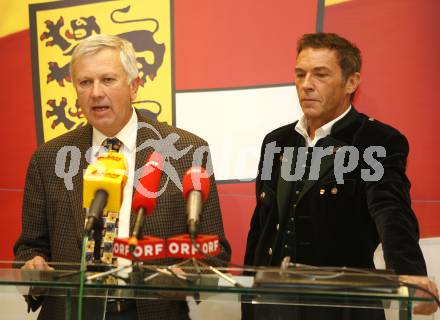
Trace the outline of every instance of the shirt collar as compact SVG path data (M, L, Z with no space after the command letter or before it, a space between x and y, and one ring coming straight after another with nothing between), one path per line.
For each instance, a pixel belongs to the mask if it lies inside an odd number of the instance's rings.
M129 152L131 152L135 149L136 145L136 139L133 139L133 137L136 137L138 117L134 109L133 110L132 115L130 119L124 127L113 137L108 137L101 132L97 129L93 127L93 133L92 142L93 146L101 146L105 139L110 138L117 138L123 143L123 147Z
M317 129L315 133L315 137L323 138L329 135L334 124L345 116L351 110L352 106L350 105L348 109L342 114L336 118ZM311 140L308 134L308 123L306 118L304 114L300 117L300 118L295 127L295 130L300 134L307 140L307 139Z

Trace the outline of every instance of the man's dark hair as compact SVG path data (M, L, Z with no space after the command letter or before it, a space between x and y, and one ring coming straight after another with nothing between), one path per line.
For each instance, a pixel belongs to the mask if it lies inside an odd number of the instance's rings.
M301 51L307 48L313 48L315 49L326 48L331 50L335 50L345 80L347 80L350 75L356 72L360 72L362 63L361 53L356 45L334 33L315 33L311 34L305 34L298 40L297 47L297 54L299 55Z

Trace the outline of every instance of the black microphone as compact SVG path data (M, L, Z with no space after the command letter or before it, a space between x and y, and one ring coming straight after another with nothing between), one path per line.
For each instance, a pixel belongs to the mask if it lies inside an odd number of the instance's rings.
M103 210L107 203L108 197L108 192L102 189L98 189L100 190L97 190L90 206L87 216L87 220L85 228L85 233L88 237L89 236L94 228L95 224L101 217Z

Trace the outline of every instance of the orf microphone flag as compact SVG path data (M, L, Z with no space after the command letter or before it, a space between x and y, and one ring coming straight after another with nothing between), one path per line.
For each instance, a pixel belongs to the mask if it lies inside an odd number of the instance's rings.
M95 224L100 218L104 210L115 212L119 212L123 197L123 190L127 179L126 174L126 169L125 160L123 155L114 151L110 151L98 157L94 164L90 164L87 168L83 178L83 207L88 209L87 220L85 229L85 233L89 236Z
M188 231L191 237L195 239L197 235L197 228L199 220L200 215L202 210L203 202L206 201L209 195L210 185L210 179L205 169L199 166L196 166L189 169L185 174L183 178L183 195L186 201L186 207L188 227Z
M159 189L163 166L164 157L158 152L153 152L148 158L144 168L142 176L139 180L132 203L132 209L137 215L135 224L131 238L129 240L130 250L134 250L141 236L141 232L144 221L145 214L151 215L153 212L156 205L157 197L157 193Z
M113 252L114 256L135 261L141 261L162 259L166 257L166 244L165 240L155 237L148 236L138 241L134 248L130 248L132 245L129 244L130 239L124 238L125 239L116 238L114 242Z

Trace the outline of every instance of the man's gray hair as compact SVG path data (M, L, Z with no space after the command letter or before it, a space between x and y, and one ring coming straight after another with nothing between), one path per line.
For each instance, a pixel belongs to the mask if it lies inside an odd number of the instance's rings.
M73 66L76 61L82 57L88 55L93 55L97 53L102 49L107 48L119 50L121 63L122 63L123 67L127 74L128 82L130 83L138 77L138 71L135 53L132 44L128 41L117 36L112 35L98 34L89 37L80 42L73 52L70 65L70 73L72 78L74 78L73 70Z

